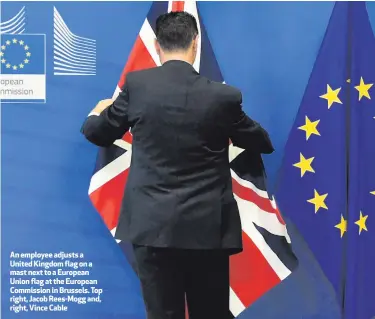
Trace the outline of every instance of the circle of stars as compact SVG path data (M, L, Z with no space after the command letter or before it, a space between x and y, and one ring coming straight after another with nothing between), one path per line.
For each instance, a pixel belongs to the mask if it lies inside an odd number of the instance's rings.
M5 41L5 42L6 43L1 45L0 56L0 60L1 64L5 65L5 68L15 70L22 69L30 62L31 52L28 50L30 49L28 45L22 40L18 40L14 38L15 39ZM12 46L13 45L19 46L24 49L25 53L25 58L21 63L17 64L12 64L6 59L6 55L5 54L8 47Z
M335 104L343 104L339 96L341 89L341 87L333 89L329 84L327 84L325 93L319 96L322 99L326 100L328 109L330 109ZM305 132L306 142L310 139L312 135L320 136L321 135L318 129L318 126L320 119L311 120L308 116L305 116L305 124L296 128ZM315 157L306 158L301 152L299 162L293 164L293 166L300 169L301 179L307 172L311 173L315 173L312 163ZM313 198L307 200L307 202L314 205L315 214L321 209L329 210L325 202L325 201L329 193L321 194L315 189ZM368 83L361 77L358 85L353 86L358 93L358 101L360 101L364 98L371 100L369 90L373 87L374 83ZM361 211L360 210L358 218L354 223L358 226L359 236L364 231L368 231L366 224L368 216ZM343 237L348 228L348 222L341 213L340 222L336 225L334 227L340 230L341 239ZM375 195L375 191L371 191L370 194ZM351 83L350 78L345 82Z

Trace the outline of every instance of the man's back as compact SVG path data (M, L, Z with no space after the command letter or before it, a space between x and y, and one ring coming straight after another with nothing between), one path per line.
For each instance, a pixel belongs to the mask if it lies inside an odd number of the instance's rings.
M116 236L120 239L130 239L133 243L161 247L190 248L222 248L241 249L241 228L238 210L232 192L228 155L228 149L230 130L229 112L230 104L240 103L240 92L228 86L210 81L196 73L191 65L182 61L169 61L161 67L128 75L127 86L129 99L128 116L133 136L132 161L123 202L122 213Z
M237 146L251 150L256 153L271 153L273 148L268 135L259 124L249 118L242 110L242 99L239 91L229 86L211 81L199 75L190 64L183 61L172 60L165 63L161 67L128 74L125 86L117 99L98 116L89 116L83 126L83 132L88 140L99 146L109 146L117 139L121 138L130 127L133 137L132 160L122 205L119 223L115 235L117 239L129 241L137 245L190 249L225 249L232 253L240 252L242 248L240 219L237 205L233 197L228 156L229 139Z
M185 12L170 12L157 17L155 49L163 66L157 68L128 74L125 85L115 101L109 100L100 101L83 124L82 132L88 140L97 145L107 147L120 138L130 129L133 135L132 158L119 221L115 236L119 239L132 242L148 319L185 319L185 299L192 319L231 319L229 308L229 255L242 250L242 233L238 208L233 196L228 156L229 138L235 146L250 150L255 154L272 152L273 148L268 135L259 124L249 118L242 110L240 91L222 84L212 82L196 73L192 66L197 55L199 38L198 25L195 17Z

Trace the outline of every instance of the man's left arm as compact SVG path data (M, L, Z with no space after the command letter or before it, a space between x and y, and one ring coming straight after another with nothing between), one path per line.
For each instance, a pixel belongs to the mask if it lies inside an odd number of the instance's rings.
M129 93L126 85L115 101L108 99L100 101L93 110L92 110L82 126L81 131L90 142L98 146L105 147L111 146L115 140L119 139L129 130L130 126L128 119Z
M258 123L250 118L243 110L242 103L242 95L240 91L238 91L232 103L229 104L228 111L226 119L230 119L231 123L230 124L229 136L234 146L248 150L255 153L271 154L274 150L273 146L267 131Z

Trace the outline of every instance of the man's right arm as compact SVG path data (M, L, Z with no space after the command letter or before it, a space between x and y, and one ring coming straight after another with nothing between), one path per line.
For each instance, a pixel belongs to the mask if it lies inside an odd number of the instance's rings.
M81 131L88 140L95 145L103 147L108 147L112 145L115 140L119 139L129 130L130 126L128 119L129 95L127 86L125 85L117 98L113 102L109 99L99 102L86 119L82 126Z
M229 117L231 121L229 132L230 138L234 146L260 153L268 154L272 153L274 149L269 136L266 130L261 127L261 125L246 115L242 108L242 97L240 92L229 109L230 114Z

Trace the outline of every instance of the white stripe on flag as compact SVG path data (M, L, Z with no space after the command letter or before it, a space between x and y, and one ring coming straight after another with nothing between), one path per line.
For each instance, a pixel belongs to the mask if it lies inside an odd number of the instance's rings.
M115 237L116 227L115 227L110 231L113 237ZM121 241L122 240L115 239L117 243L120 243Z
M132 147L132 145L131 144L121 139L119 139L115 141L114 144L119 147L125 149L123 150L130 151Z
M274 270L277 276L282 280L292 273L283 263L278 257L274 251L270 248L264 238L261 234L255 227L250 217L250 214L241 214L240 212L241 216L242 230L245 232L257 247L273 270Z
M232 170L231 169L231 174L233 179L234 179L242 186L246 188L248 188L255 192L257 195L266 199L270 199L267 191L261 190L257 188L254 184L241 178ZM231 144L229 148L229 157L230 161L237 157L238 155L242 153L243 149L236 147ZM289 235L287 231L287 227L285 225L285 232L283 235L286 239L288 243L292 243ZM274 209L277 209L276 201L275 200L273 196L272 195L272 200L270 200L271 204Z
M131 150L125 153L114 160L99 170L92 176L88 193L89 195L108 182L124 171L129 168L131 160Z
M241 148L239 148L237 147L232 144L230 144L229 147L229 162L231 162L233 160L245 150Z
M236 180L240 185L253 191L259 196L266 199L270 199L269 198L267 191L261 190L259 189L252 183L239 177L232 169L231 172L232 178Z
M241 179L232 169L231 171L232 177L241 185L244 187L249 188L259 195L261 197L265 198L269 198L268 193L267 191L261 190L257 188L254 184L248 181ZM229 149L229 159L230 163L233 160L245 150L237 147L232 144L230 144ZM273 200L271 201L272 207L276 208L276 206Z
M161 65L159 58L157 54L156 49L154 45L154 41L156 37L154 32L147 18L146 18L143 24L139 34L141 39L142 40L150 55L153 59L156 65L159 66Z
M276 202L274 196L272 196L271 204L274 209L277 210L278 210ZM288 243L291 243L291 240L289 235L287 231L287 226L285 226L286 228L286 232L285 236L287 240ZM279 211L280 215L282 214Z
M116 99L121 91L121 88L118 86L117 86L113 94L112 98L113 100Z
M168 13L172 11L173 1L168 1Z
M232 314L236 317L242 312L246 309L246 308L231 287L230 290L230 310Z
M242 226L246 222L250 221L258 226L263 228L271 234L284 237L288 240L287 233L285 225L281 224L276 215L277 214L266 212L261 209L255 204L249 201L242 199L234 194L234 196L237 202L240 213Z

